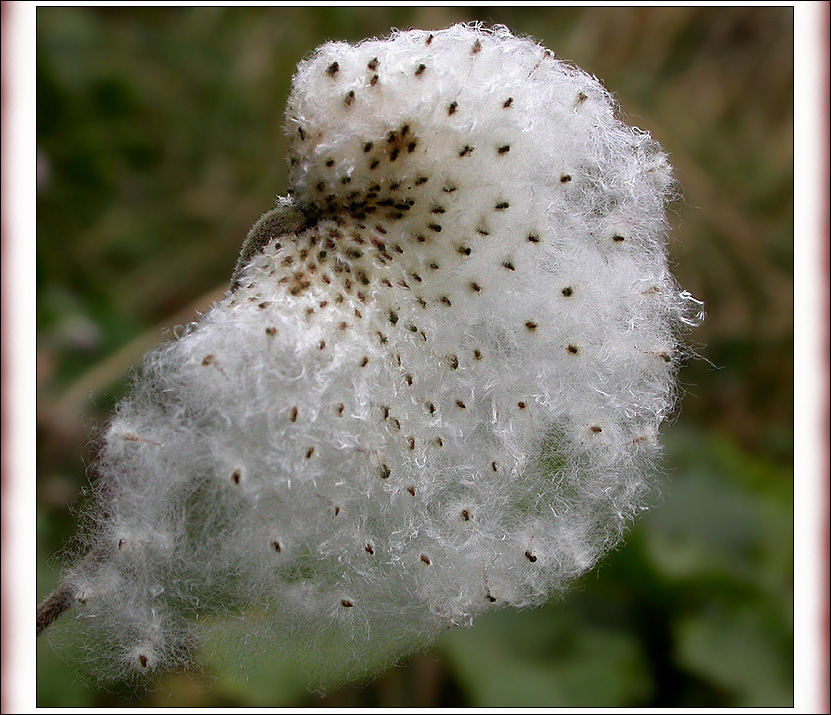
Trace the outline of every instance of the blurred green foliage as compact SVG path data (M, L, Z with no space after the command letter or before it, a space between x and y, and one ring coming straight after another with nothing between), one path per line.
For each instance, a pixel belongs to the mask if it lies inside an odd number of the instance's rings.
M45 706L586 706L670 707L789 706L793 700L793 10L786 7L497 8L449 7L298 8L38 7L37 15L38 254L38 591L47 594L61 571L52 556L75 534L75 520L68 509L86 483L85 465L94 458L94 435L125 388L126 371L173 326L187 321L222 292L247 229L286 188L285 141L281 133L282 112L296 61L326 39L355 41L400 27L439 28L460 20L500 22L529 35L601 78L619 99L627 121L650 130L670 154L684 195L673 208L672 254L680 284L707 303L709 320L690 337L705 360L693 360L681 375L686 389L681 419L665 431L667 473L654 507L635 524L625 544L558 601L540 610L498 613L451 634L434 650L411 658L368 683L349 684L323 694L307 692L304 674L281 655L261 660L246 676L173 674L152 692L87 686L53 648L66 623L38 642L38 705Z

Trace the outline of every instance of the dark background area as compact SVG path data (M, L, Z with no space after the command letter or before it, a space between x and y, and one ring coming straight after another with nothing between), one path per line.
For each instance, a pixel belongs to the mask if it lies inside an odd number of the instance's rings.
M171 674L153 691L87 685L79 679L70 653L52 648L72 619L38 641L38 706L583 706L674 707L789 706L793 703L793 9L786 7L494 8L172 8L40 7L37 12L38 213L37 217L38 591L44 597L56 584L61 565L53 556L76 532L70 508L87 482L93 437L124 393L126 372L174 326L222 295L247 228L287 189L283 111L294 67L303 56L325 40L357 41L398 27L441 28L458 21L500 22L535 39L598 77L618 97L626 121L649 131L668 150L684 195L672 207L671 258L680 284L706 303L708 319L690 338L700 356L681 372L684 394L678 418L664 429L666 455L662 497L633 528L625 544L562 598L539 610L498 613L451 634L429 652L414 656L370 682L310 694L301 672L278 654L243 680L229 675Z

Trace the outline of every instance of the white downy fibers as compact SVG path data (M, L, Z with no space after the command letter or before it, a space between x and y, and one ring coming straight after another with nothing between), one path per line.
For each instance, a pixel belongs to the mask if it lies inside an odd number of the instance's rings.
M287 106L292 193L253 228L229 293L198 322L148 356L104 438L95 505L85 539L86 554L67 575L98 674L108 678L147 673L189 662L207 633L234 619L253 650L295 648L300 661L326 650L332 671L317 671L317 681L364 672L492 609L541 605L615 545L644 500L659 450L657 429L673 409L682 333L700 306L675 283L667 268L665 207L673 185L666 157L648 134L620 123L610 96L594 78L506 29L457 25L441 32L409 31L359 44L328 43L300 65Z

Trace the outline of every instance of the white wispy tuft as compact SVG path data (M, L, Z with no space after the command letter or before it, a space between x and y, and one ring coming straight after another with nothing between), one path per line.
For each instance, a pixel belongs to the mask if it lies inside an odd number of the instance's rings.
M201 643L231 620L254 652L292 648L298 659L318 663L317 682L367 672L492 609L541 605L615 545L645 499L659 451L658 428L673 410L682 331L696 319L699 304L676 286L667 266L665 207L674 187L666 156L648 134L619 122L612 99L596 79L506 29L458 25L439 32L409 31L359 44L328 43L300 65L288 103L285 128L290 138L291 194L253 228L228 295L179 337L149 354L104 438L95 506L86 538L86 555L69 574L96 670L105 679L190 664Z

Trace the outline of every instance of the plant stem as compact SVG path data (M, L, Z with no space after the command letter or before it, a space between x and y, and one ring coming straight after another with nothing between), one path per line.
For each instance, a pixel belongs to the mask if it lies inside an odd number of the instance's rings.
M56 620L75 603L75 590L65 579L58 586L39 606L37 610L37 636L39 636Z

